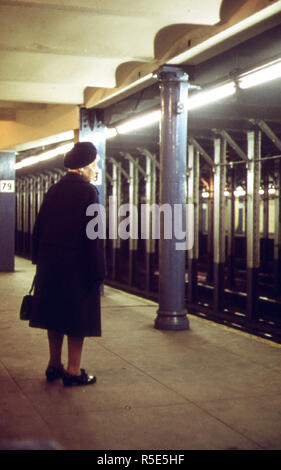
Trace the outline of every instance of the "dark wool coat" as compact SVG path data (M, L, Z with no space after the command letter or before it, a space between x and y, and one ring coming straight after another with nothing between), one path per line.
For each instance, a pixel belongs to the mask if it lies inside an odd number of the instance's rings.
M91 218L86 215L86 209L90 204L98 202L98 190L81 175L74 173L69 173L50 188L45 197L36 220L33 233L32 263L37 265L34 298L34 306L29 326L57 331L72 336L101 336L100 291L100 285L105 276L105 265L103 239L90 240L86 234L86 228Z

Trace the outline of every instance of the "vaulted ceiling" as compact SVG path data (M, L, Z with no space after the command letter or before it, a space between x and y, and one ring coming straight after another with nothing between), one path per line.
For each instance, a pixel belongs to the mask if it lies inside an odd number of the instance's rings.
M104 106L111 95L152 72L165 63L184 64L196 64L268 28L272 20L281 10L281 1L257 0L209 0L205 1L183 0L22 0L0 0L0 148L14 148L27 142L77 128L79 124L79 106Z

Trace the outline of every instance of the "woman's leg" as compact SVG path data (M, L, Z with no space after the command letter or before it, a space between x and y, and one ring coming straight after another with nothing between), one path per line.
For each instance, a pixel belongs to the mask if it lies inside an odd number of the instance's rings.
M84 337L76 337L68 336L68 363L67 372L72 375L75 375L80 376L81 372L80 367Z
M60 368L61 366L61 358L63 342L64 334L54 331L48 330L49 350L50 354L50 358L48 366L51 367Z

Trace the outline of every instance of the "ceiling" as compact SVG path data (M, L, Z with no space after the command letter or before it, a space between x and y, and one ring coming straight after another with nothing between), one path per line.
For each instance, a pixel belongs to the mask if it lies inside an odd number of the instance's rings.
M128 85L136 83L165 63L194 65L210 59L275 24L275 19L281 11L281 1L259 0L208 0L200 3L188 0L137 0L133 2L129 0L0 0L0 148L20 150L33 146L32 142L44 139L79 127L79 107L105 107L132 92L123 93Z
M148 62L154 60L154 39L158 32L170 25L179 23L212 25L220 21L220 8L223 0L209 0L205 2L204 9L198 7L198 3L191 0L165 0L157 1L145 0L132 2L131 0L104 0L100 1L86 0L72 0L68 1L52 0L10 1L0 1L0 29L1 33L0 50L1 69L0 76L1 83L0 99L25 102L83 104L84 100L84 91L86 87L96 87L111 88L116 86L116 69L123 63L130 61Z

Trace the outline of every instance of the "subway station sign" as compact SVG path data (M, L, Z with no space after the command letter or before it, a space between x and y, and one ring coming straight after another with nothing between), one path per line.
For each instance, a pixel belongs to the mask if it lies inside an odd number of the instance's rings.
M11 193L15 192L15 181L13 180L0 180L0 193Z

